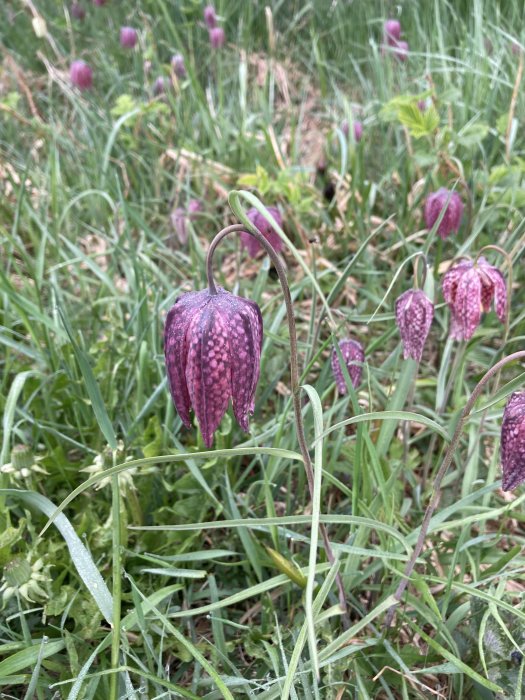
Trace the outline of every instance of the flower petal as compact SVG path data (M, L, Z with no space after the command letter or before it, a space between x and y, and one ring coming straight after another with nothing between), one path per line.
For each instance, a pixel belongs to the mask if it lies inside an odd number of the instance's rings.
M454 314L462 329L464 339L467 340L471 338L480 322L481 316L481 281L479 273L476 269L472 268L463 274L457 286L454 308Z
M198 421L206 447L210 448L213 443L213 434L219 425L226 410L231 396L231 366L227 324L217 303L218 295L211 295L200 312L192 318L187 331L187 346L186 381L190 400Z
M186 381L186 366L187 352L185 339L187 330L192 318L198 310L205 302L209 294L208 290L197 292L192 292L181 295L169 312L166 319L164 344L165 360L170 390L176 409L182 421L187 428L192 427L189 413L191 404Z

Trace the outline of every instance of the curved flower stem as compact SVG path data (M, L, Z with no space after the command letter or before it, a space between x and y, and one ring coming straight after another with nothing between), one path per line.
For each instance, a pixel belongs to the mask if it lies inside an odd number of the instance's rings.
M299 445L305 468L310 494L313 498L314 490L314 472L305 436L300 397L300 377L298 361L298 351L295 318L292 300L284 266L274 249L266 239L249 221L246 217L241 217L246 220L246 224L234 224L222 230L214 238L207 253L206 266L207 278L210 294L217 294L217 289L213 277L212 264L214 252L221 241L229 234L247 231L256 239L268 254L276 270L282 289L286 308L289 332L291 385L297 435ZM324 524L319 524L326 554L330 564L334 564L335 559L326 528ZM336 579L339 595L339 602L343 612L343 621L347 620L347 608L345 592L341 576L338 572Z
M447 472L459 443L462 431L468 417L478 398L487 382L506 364L515 360L525 358L525 351L519 351L505 357L490 368L475 387L461 414L451 441L446 452L442 463L435 478L432 498L426 510L416 544L412 555L405 568L402 578L394 595L394 599L399 602L409 582L409 578L414 568L416 562L422 550L432 516L439 502L441 495L440 489L443 479ZM388 610L385 620L385 627L389 627L392 621L395 610L395 605Z

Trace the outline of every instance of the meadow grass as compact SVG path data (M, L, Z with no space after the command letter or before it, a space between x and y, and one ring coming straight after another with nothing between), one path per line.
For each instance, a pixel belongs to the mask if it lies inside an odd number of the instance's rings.
M399 3L325 1L217 2L216 9L227 36L224 49L211 51L198 0L88 3L84 22L71 19L67 4L53 0L13 0L0 6L3 57L0 76L0 405L3 413L0 465L24 458L25 469L0 471L0 694L7 698L294 698L521 698L523 687L524 495L500 490L499 435L504 402L525 380L523 362L508 365L490 381L465 425L414 571L389 629L384 621L415 545L436 475L462 410L478 381L497 361L524 347L523 269L525 242L523 53L513 51L513 41L525 47L523 3L428 0ZM260 376L250 434L244 434L228 412L208 452L197 429L185 430L174 409L166 381L162 340L165 315L180 293L206 287L205 253L216 231L237 221L227 202L231 190L249 191L267 205L279 205L292 247L284 255L297 321L305 430L314 463L316 489L311 499L294 426L284 299L268 258L250 259L231 236L215 255L214 274L222 287L259 303L265 324ZM440 291L441 275L456 256L475 256L487 244L486 257L513 281L508 324L489 313L468 343L448 338L450 314ZM413 286L415 255L427 255L426 293L435 301L435 317L421 363L404 359L393 312L396 297ZM425 195L441 186L457 189L467 205L460 231L444 241L426 229L422 214ZM360 386L340 398L329 366L332 343L350 334L364 345L366 361ZM398 12L411 54L404 64L381 52L383 22ZM203 201L203 211L187 222L188 242L182 246L170 224L170 213L193 198ZM170 57L182 53L189 74L156 99L151 93L156 77L170 78ZM94 70L94 89L81 93L69 84L69 64L80 57ZM140 41L134 50L121 49L117 38L122 25L137 27ZM340 130L343 119L363 121L363 138L357 144ZM328 531L337 562L329 564L317 529L321 522ZM335 576L343 579L349 615L341 616ZM419 98L434 104L426 119L416 106ZM34 19L46 21L46 36L35 36ZM242 193L238 203L247 210L254 200Z

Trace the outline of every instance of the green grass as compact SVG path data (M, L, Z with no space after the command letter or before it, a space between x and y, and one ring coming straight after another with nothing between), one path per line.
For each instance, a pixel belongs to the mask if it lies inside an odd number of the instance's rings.
M1 464L10 463L12 448L26 444L34 457L25 472L0 471L0 692L11 698L299 698L520 698L524 687L519 651L525 647L523 488L510 497L500 490L499 431L506 397L523 386L523 362L506 366L481 396L463 431L421 554L390 630L383 623L414 546L439 467L463 406L486 371L505 356L523 348L525 336L523 273L525 242L523 82L510 109L520 57L512 52L512 39L525 45L523 3L403 1L400 18L411 54L404 65L381 55L382 22L396 10L386 2L271 1L269 18L262 2L217 2L228 46L213 54L197 0L89 3L84 24L69 19L66 2L34 0L32 8L46 20L48 38L35 37L30 7L17 0L0 6L0 29L4 58L0 71L0 351ZM232 235L220 247L213 266L219 284L260 304L265 328L260 377L250 435L243 434L229 411L208 452L197 429L186 430L176 414L166 385L162 339L165 314L181 292L205 288L205 250L218 230L234 222L227 194L240 188L282 209L285 231L295 248L284 252L297 319L302 384L311 386L302 410L319 489L310 497L295 431L289 388L289 350L283 297L268 259L250 260ZM447 340L449 314L441 293L442 264L491 244L499 245L508 257L487 249L487 258L514 279L508 331L491 311L467 344ZM413 285L414 255L424 252L429 265L425 289L436 301L435 318L420 366L403 361L393 310L396 297ZM441 186L455 187L468 204L460 231L443 242L424 228L422 209L426 195ZM361 383L348 399L337 396L330 366L332 334L360 339L367 355ZM181 245L170 230L169 213L192 198L203 200L203 212L189 224L189 244ZM169 57L184 54L189 76L160 99L151 99L155 77L169 74ZM81 94L68 84L69 63L81 57L94 68L95 89ZM140 29L139 46L132 52L119 48L118 31L124 23ZM365 124L361 143L346 140L338 127L354 114ZM428 125L412 107L424 94L433 98L438 122ZM338 608L336 573L342 575L349 608L347 628ZM316 524L326 525L337 560L333 567L327 560ZM337 187L332 204L322 194L328 180ZM315 170L321 157L328 163L325 176Z

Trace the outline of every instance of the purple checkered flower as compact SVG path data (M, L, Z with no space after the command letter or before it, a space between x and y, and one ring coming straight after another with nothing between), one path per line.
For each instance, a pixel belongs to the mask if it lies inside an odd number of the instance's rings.
M393 53L399 61L404 62L408 59L409 53L409 47L408 42L404 41L398 41L393 47Z
M123 48L134 48L137 42L138 37L137 32L133 27L125 26L120 29L120 43Z
M203 14L205 23L208 29L214 29L217 25L217 21L216 12L214 6L209 5L204 8Z
M76 60L71 64L70 71L70 78L73 85L83 91L91 88L93 84L93 72L90 66L82 60Z
M85 19L86 12L83 6L78 2L73 2L70 8L70 12L72 17L77 20L81 21Z
M402 294L396 301L395 306L396 323L399 329L403 345L404 359L412 358L418 362L421 361L424 346L432 323L434 312L433 304L423 291L416 289L411 289Z
M247 211L247 216L250 221L260 232L272 246L276 252L280 252L283 247L283 241L263 215L255 208L252 208ZM240 236L242 245L247 251L252 258L256 256L262 248L261 244L248 232L241 232ZM282 227L282 217L279 210L275 207L270 206L266 208L279 226Z
M217 49L222 48L225 42L225 33L223 27L214 27L209 30L209 35L210 43L213 49Z
M179 416L186 427L191 428L190 409L195 412L206 447L211 448L213 441L213 434L219 425L231 399L235 417L243 430L248 432L248 412L253 413L255 392L260 370L260 360L262 344L262 319L260 310L256 303L218 288L217 295L207 290L182 294L168 313L165 329L165 355L170 391Z
M451 310L451 319L450 336L457 340L469 340L473 335L481 320L481 313L490 311L492 304L500 321L505 322L507 310L507 291L505 279L498 269L487 262L481 255L475 264L472 260L462 261L449 269L443 277L442 288L444 298Z
M354 120L353 123L354 139L356 143L360 141L362 137L363 129L362 121ZM348 120L344 119L341 124L341 129L344 135L347 137L349 136L349 125Z
M345 362L353 387L357 388L360 383L362 374L362 364L365 358L363 349L360 343L352 339L343 339L339 344L340 351ZM347 392L347 387L343 371L338 357L337 350L333 347L331 358L331 363L333 375L340 395L345 395Z
M502 485L502 490L509 491L514 489L525 480L525 391L513 393L508 401L504 410L501 432L501 445L500 449L502 470L503 474Z
M431 193L426 199L424 211L425 224L428 229L432 228L439 218L443 209L445 209L443 217L438 227L437 232L442 239L446 239L451 233L458 231L461 221L463 213L463 203L458 193L449 191L445 188L440 188L437 192Z
M401 33L401 26L399 21L394 19L388 19L384 24L384 41L387 45L392 46L396 46L400 39Z
M174 54L171 59L171 65L174 72L180 80L186 78L187 73L185 65L184 58L181 54Z
M153 85L153 92L154 96L159 96L165 93L166 89L166 82L163 76L158 76L160 77L157 77Z

